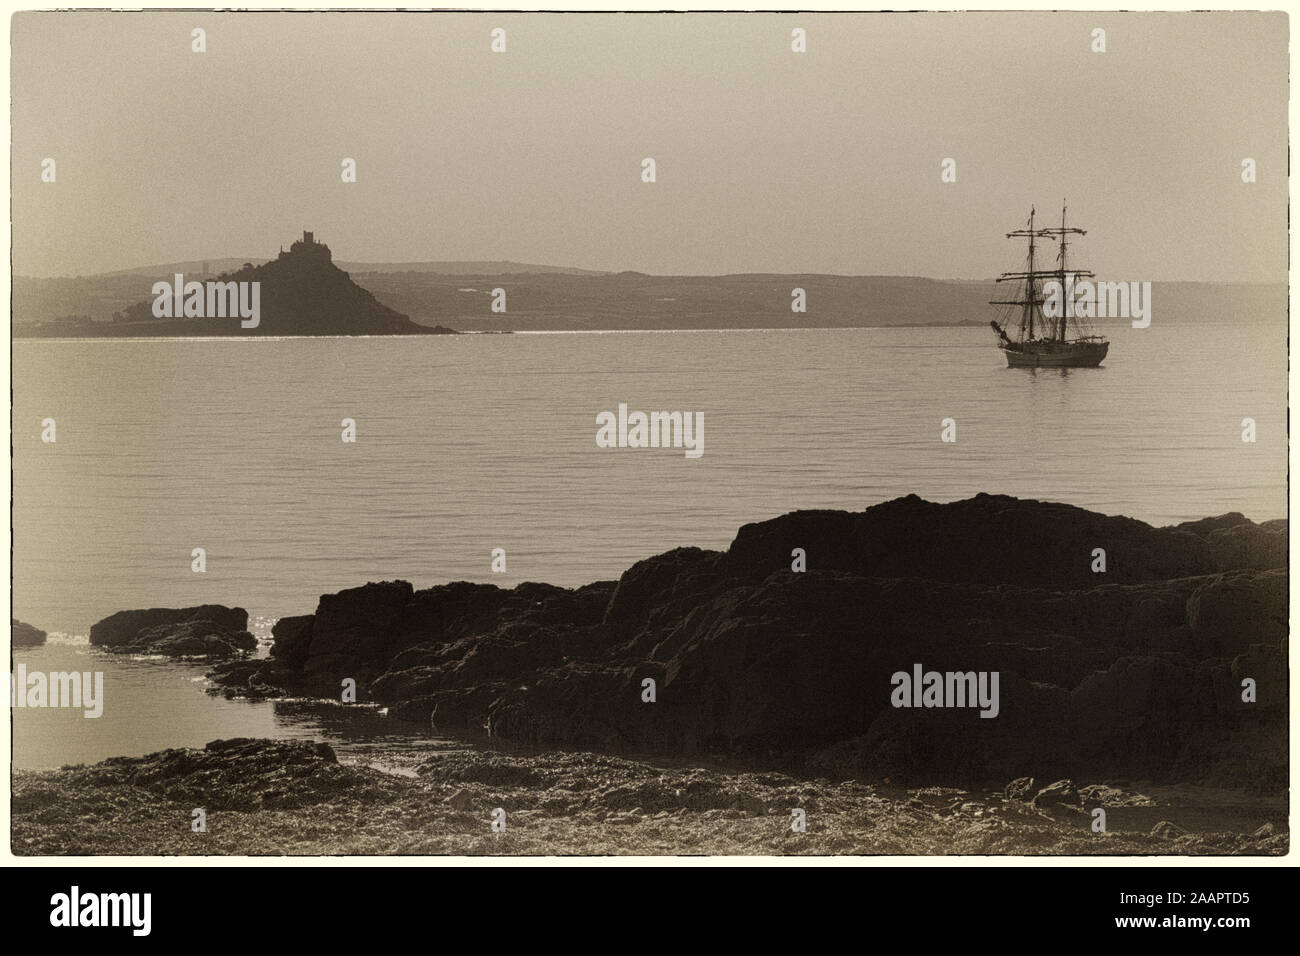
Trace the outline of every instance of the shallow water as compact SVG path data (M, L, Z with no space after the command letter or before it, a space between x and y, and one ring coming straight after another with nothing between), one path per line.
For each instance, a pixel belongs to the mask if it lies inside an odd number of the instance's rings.
M349 707L326 701L269 702L227 699L206 693L203 676L208 664L113 654L80 642L68 642L57 638L43 647L17 649L14 656L14 671L22 663L28 673L72 672L103 674L103 705L100 717L86 717L84 708L13 708L13 766L17 769L53 768L67 764L92 763L114 756L138 756L174 747L201 747L213 739L237 737L269 737L329 741L336 749L340 762L368 765L390 772L408 772L422 754L464 749L469 745L433 735L426 728L389 720L369 706Z

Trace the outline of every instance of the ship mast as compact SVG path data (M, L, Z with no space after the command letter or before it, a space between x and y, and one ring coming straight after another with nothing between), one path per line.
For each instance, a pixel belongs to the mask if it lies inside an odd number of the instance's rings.
M1067 294L1066 289L1066 209L1065 200L1063 199L1062 219L1060 241L1060 251L1058 255L1060 270L1060 284L1063 298L1061 314L1058 323L1059 333L1057 337L1058 341L1064 342L1066 327L1066 310L1063 305Z
M1067 234L1086 235L1086 231L1078 228L1066 228L1066 205L1063 199L1061 228L1047 228L1040 230L1039 234L1044 237L1059 236L1060 246L1058 257L1059 267L1056 274L1061 287L1063 297L1061 314L1053 338L1064 343L1067 327L1067 315L1066 300L1069 296L1070 290L1066 287L1067 271L1066 262ZM1087 271L1076 271L1071 274L1076 278L1081 277L1092 277L1094 273Z
M1024 313L1028 321L1028 333L1031 340L1034 336L1034 292L1033 279L1035 260L1035 246L1034 219L1035 209L1031 205L1031 215L1029 220L1028 239L1028 273L1029 277L1026 284L1026 297ZM1022 318L1022 330L1025 323Z
M1064 306L1064 298L1066 294L1066 209L1065 200L1063 199L1062 219L1060 241L1060 251L1058 256L1060 268L1060 284L1063 298L1061 314L1059 318L1059 330L1058 341L1064 342L1066 329L1066 310Z
M1067 235L1086 235L1086 230L1066 227L1066 207L1063 202L1061 227L1036 229L1034 225L1035 211L1032 206L1027 229L1017 230L1006 234L1007 238L1027 237L1029 245L1027 268L1025 272L1004 273L997 281L1025 280L1025 294L1023 299L990 301L994 305L1014 305L1023 307L1019 338L1024 341L1027 333L1030 340L1034 338L1034 315L1043 300L1036 293L1034 281L1049 278L1058 279L1063 299L1061 315L1047 330L1047 340L1064 342L1067 329L1065 297L1068 291L1066 287L1067 269L1066 263ZM1035 238L1059 237L1058 269L1038 271L1035 267ZM1071 274L1075 277L1093 277L1093 272L1077 270ZM1041 322L1047 327L1048 319L1044 315Z
M1020 340L1033 339L1035 331L1034 324L1035 313L1041 300L1036 294L1034 281L1043 276L1056 274L1052 272L1040 272L1035 269L1035 238L1044 232L1034 228L1035 208L1031 206L1031 213L1027 224L1028 228L1007 233L1006 238L1027 237L1029 245L1027 265L1027 271L1019 273L1005 273L997 279L998 282L1025 279L1025 293L1023 299L1003 300L994 300L989 304L998 305L1017 305L1023 307L1020 328Z

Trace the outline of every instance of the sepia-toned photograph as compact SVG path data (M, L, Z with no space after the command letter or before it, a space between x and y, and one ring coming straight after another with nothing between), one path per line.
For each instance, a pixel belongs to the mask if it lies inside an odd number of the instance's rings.
M1271 858L1289 855L1288 210L1290 24L1286 12L442 12L20 10L10 18L11 448L10 854L20 858L924 858ZM74 885L50 913L51 925L92 925Z

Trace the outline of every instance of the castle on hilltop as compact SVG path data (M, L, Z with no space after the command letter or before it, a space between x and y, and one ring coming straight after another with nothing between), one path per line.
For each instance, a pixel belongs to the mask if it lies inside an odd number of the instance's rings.
M315 241L313 232L304 230L302 239L293 242L287 252L281 246L279 258L283 259L287 255L304 256L321 259L327 262L332 261L332 255L328 246L323 243L319 243Z

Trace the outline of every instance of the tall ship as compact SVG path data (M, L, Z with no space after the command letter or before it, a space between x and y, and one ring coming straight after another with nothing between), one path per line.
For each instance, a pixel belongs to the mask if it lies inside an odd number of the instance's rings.
M1086 230L1066 227L1066 210L1063 204L1060 227L1036 228L1033 207L1026 228L1007 233L1007 238L1028 238L1028 253L1024 271L1004 273L997 281L1014 283L1009 299L990 301L992 305L1007 307L1001 324L996 320L989 323L999 336L999 345L1010 367L1023 368L1054 367L1098 367L1107 354L1109 343L1105 337L1094 333L1085 319L1073 314L1066 304L1074 279L1093 277L1094 273L1076 268L1066 269L1067 236L1086 235ZM1043 282L1058 281L1060 290L1059 317L1044 314ZM1045 269L1040 266L1037 240L1044 240L1044 244L1060 244L1054 268Z

